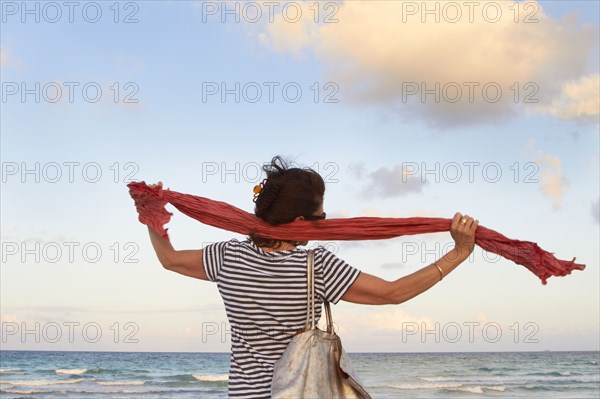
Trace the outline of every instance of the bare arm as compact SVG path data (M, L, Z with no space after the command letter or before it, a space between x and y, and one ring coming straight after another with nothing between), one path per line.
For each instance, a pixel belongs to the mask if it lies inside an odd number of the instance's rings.
M411 274L390 282L362 271L356 280L340 299L350 302L364 304L380 305L385 304L400 304L426 291L442 279L440 271L435 265L431 264ZM436 262L445 277L467 258L473 250L474 244L474 236L478 223L469 217L466 225L460 224L461 214L457 213L452 220L451 233L456 243L455 248L450 251Z
M186 276L206 280L208 279L203 266L203 250L183 250L179 251L175 250L169 240L162 237L149 227L148 228L150 238L158 259L164 268ZM159 181L157 185L162 187L162 182ZM150 185L151 187L156 185Z
M202 258L203 254L203 250L183 250L179 251L175 250L169 240L158 235L155 231L148 227L150 238L158 258L164 268L186 276L204 280L208 280L203 266L203 262Z
M431 264L413 273L391 282L361 271L358 278L346 292L341 299L350 302L365 304L379 305L386 304L400 304L426 291L441 280L441 276L438 269L435 265ZM462 257L455 248L436 261L446 275L453 270L466 259L463 254Z

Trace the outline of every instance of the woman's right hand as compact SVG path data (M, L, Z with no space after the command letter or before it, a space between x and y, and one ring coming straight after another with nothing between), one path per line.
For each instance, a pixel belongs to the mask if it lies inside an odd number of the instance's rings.
M466 259L474 249L475 241L475 232L478 225L478 221L467 215L463 215L458 211L454 216L451 225L450 233L455 242L455 247L461 256ZM461 220L466 220L466 223L461 223Z

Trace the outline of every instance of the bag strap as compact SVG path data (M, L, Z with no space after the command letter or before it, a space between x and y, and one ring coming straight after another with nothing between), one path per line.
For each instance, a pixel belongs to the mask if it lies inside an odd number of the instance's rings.
M324 305L325 305L326 316L327 322L327 333L332 334L333 332L333 322L332 318L330 305L328 301L325 301Z
M314 298L314 249L309 249L307 256L307 317L305 327L305 331L315 329L315 321Z
M305 331L315 329L315 296L314 273L314 249L309 249L307 256L307 317L305 325ZM324 302L327 324L327 332L331 334L333 331L333 323L329 301Z

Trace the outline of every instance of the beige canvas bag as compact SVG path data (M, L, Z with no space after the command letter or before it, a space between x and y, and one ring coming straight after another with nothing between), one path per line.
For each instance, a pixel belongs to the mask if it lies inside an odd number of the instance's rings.
M307 274L308 278L307 303L307 320L303 332L294 336L280 359L275 362L272 386L272 399L319 399L323 398L362 399L372 399L357 380L356 374L342 345L339 336L334 332L330 304L326 301L324 305L327 321L327 330L323 331L315 326L314 250L308 250Z

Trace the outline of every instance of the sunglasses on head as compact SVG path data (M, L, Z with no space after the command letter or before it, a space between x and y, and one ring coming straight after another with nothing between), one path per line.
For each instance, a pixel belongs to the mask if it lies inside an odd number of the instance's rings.
M305 217L305 220L314 221L318 220L322 220L326 218L326 212L324 212L320 215L311 215L307 217Z

